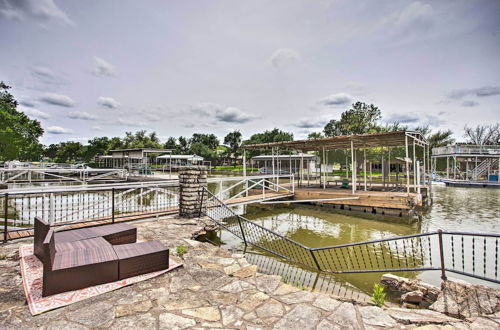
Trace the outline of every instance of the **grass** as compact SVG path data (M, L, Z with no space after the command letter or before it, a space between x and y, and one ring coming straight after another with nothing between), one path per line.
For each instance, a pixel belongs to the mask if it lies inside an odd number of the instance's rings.
M216 166L212 167L212 170L232 171L243 171L243 166L241 165L237 165L233 166ZM259 170L260 169L249 167L247 167L247 171L250 172L255 172Z
M184 246L180 245L181 246L177 246L176 250L176 254L180 257L182 258L183 256L187 251L187 250Z

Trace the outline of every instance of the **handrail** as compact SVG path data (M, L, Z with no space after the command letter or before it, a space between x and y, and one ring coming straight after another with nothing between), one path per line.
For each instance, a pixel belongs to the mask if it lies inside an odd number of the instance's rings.
M446 279L446 272L451 272L495 283L500 283L499 272L499 248L500 234L451 231L435 231L324 247L312 248L290 239L236 213L222 201L206 189L207 203L201 213L219 225L244 241L245 245L249 244L282 258L322 272L335 273L365 273L440 270L442 279Z

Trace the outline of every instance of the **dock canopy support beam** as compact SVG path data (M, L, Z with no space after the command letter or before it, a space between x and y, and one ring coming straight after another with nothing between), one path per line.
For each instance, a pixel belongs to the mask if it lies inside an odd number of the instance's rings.
M354 143L352 139L351 141L351 153L352 171L352 193L355 194L356 190L356 170L354 154Z

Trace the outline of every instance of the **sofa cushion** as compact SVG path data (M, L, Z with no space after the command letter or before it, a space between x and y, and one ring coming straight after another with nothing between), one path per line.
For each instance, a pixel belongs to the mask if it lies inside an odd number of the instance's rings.
M60 245L61 251L56 252L52 266L53 271L58 270L101 263L117 260L118 259L112 245L102 238L97 238L99 239L85 240L88 242L79 242L68 243L69 245L65 246ZM70 245L75 244L73 248Z
M78 249L95 248L102 246L107 243L109 244L104 238L100 237L95 237L97 238L92 238L70 242L56 242L55 244L55 248L57 253L62 252Z

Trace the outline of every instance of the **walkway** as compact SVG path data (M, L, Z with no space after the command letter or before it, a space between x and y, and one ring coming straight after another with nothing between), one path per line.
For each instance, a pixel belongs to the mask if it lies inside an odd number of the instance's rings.
M441 327L446 325L464 329L496 329L499 325L494 319L478 318L472 324L432 311L395 308L382 308L341 300L327 295L300 289L282 282L279 276L266 275L256 272L256 267L249 264L243 255L235 254L207 243L201 243L191 239L207 226L200 221L180 219L175 217L162 217L158 219L137 221L133 223L138 229L139 240L159 239L174 251L176 246L185 245L188 251L184 257L184 267L151 280L137 284L34 317L29 313L22 288L17 251L20 245L33 243L31 239L17 240L0 246L0 328L11 329L27 329L43 327L47 329L87 329L91 328L128 329L173 329L196 328L266 329L409 329L428 324ZM172 255L172 260L179 261L178 256Z

